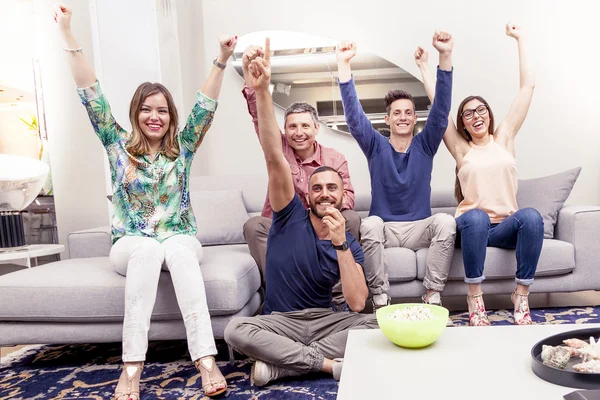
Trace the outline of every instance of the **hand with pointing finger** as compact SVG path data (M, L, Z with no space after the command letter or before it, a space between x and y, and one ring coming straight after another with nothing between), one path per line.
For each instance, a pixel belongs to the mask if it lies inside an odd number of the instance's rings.
M270 38L265 39L264 57L258 56L251 61L248 68L249 72L249 82L246 83L256 90L268 90L271 78L270 48Z

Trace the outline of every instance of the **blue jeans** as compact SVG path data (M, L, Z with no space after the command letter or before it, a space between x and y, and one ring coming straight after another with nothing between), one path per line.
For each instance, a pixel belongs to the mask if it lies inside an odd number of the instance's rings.
M465 282L473 284L480 283L486 278L483 273L487 246L509 249L516 249L517 266L516 277L516 283L527 286L532 284L542 247L544 234L543 220L538 211L532 208L524 208L511 215L499 224L491 224L487 213L479 209L470 210L463 214L456 220L457 226L457 243L461 244L463 260L465 271Z

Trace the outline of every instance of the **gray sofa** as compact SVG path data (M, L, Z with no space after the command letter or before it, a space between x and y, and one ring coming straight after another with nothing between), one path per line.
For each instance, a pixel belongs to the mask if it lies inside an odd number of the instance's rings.
M52 263L0 276L0 345L39 343L117 342L121 340L125 278L112 271L109 261L110 239L108 228L74 232L68 236L70 259ZM204 247L204 259L201 264L215 337L222 338L225 326L231 318L255 314L261 303L259 271L244 242L242 231L243 223L251 216L259 214L266 195L266 177L260 176L194 177L191 182L191 198L199 228L198 236ZM533 292L567 292L600 288L600 240L600 206L566 206L560 210L553 239L545 239ZM427 250L413 251L401 248L386 249L389 262L390 295L397 301L402 298L419 296L424 290L422 286ZM149 336L151 340L185 338L185 332L168 272L162 273ZM490 248L486 260L485 293L509 293L513 290L516 263L514 251ZM450 276L444 295L464 295L466 291L461 253L457 248L454 255ZM456 205L450 192L433 192L432 197L432 211L453 213ZM368 194L357 194L356 208L362 216L366 216L370 200Z

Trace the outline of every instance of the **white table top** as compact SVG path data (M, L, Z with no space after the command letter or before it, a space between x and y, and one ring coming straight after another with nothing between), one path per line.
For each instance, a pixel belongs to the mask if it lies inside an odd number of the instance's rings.
M536 376L531 369L531 349L539 341L549 336L566 331L579 329L600 328L600 324L558 324L552 325L470 327L448 327L439 339L427 348L410 350L399 347L390 342L380 330L350 330L346 348L344 362L338 393L338 400L363 399L520 399L562 399L565 394L578 390L549 383Z
M61 253L65 250L65 246L60 244L38 244L34 245L29 245L25 248L20 250L12 251L0 251L0 261L4 261L17 260L27 258L35 258L50 255Z

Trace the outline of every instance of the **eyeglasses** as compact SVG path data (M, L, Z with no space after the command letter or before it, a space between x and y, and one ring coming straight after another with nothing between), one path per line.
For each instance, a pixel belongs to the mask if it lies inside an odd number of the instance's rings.
M462 112L461 115L465 120L470 120L474 117L475 111L478 115L482 116L485 115L488 111L488 107L484 104L480 104L477 108L473 109L467 109Z

